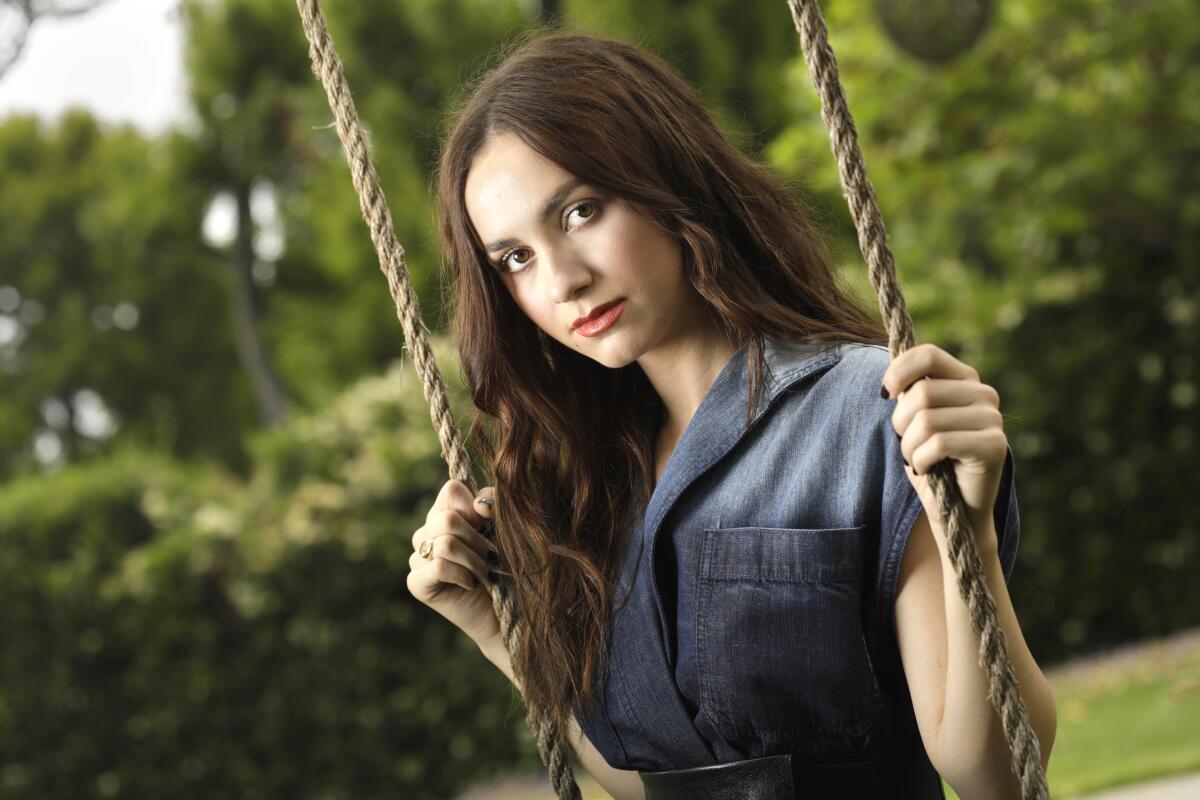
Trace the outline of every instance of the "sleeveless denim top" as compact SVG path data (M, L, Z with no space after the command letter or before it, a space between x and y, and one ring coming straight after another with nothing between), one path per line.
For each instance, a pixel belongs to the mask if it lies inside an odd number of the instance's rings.
M802 345L766 337L763 394L749 427L744 426L749 394L746 346L737 351L719 374L683 433L648 504L633 526L615 591L608 671L592 714L574 710L584 733L613 768L648 771L689 768L790 752L796 758L842 753L880 753L915 748L918 778L889 790L908 798L943 797L941 783L922 748L895 635L894 602L906 539L923 507L906 474L891 416L898 401L880 398L879 389L890 358L886 346L855 343ZM1010 447L994 511L1005 581L1011 576L1019 539L1019 520Z

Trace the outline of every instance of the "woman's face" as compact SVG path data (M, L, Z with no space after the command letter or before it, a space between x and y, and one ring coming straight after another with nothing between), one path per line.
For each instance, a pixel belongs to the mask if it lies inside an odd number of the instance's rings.
M512 133L494 136L478 154L467 176L464 197L468 215L486 249L488 259L519 307L541 330L563 344L611 368L623 367L654 349L675 345L699 317L701 299L684 274L680 242L656 227L634 207L590 186L538 154ZM585 326L574 327L577 319L612 301L620 301L617 320L599 333Z

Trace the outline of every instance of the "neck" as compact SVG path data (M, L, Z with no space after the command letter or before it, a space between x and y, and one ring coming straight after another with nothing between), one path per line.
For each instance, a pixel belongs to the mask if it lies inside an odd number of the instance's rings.
M716 379L738 348L717 329L706 327L675 342L666 344L641 358L639 362L663 404L663 412L657 435L659 443L672 443L680 437Z

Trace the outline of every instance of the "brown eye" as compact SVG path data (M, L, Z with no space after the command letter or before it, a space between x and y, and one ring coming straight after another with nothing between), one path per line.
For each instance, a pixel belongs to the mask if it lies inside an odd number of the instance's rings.
M573 214L584 210L588 212L580 217L585 222L591 220L599 212L601 204L595 200L586 200L580 202L571 208L565 216L569 218ZM528 250L525 248L514 248L503 255L498 261L499 271L503 274L517 274L523 270L517 269L510 269L510 260L515 254ZM527 259L525 262L517 262L520 267L528 263Z
M509 260L512 255L521 251L525 248L516 248L516 249L509 251L500 259L499 263L503 272L512 273L521 271L519 270L509 270Z
M599 206L597 202L592 200L586 200L578 204L568 212L568 217L582 209L591 209L590 213L587 214L581 219L588 220L595 216L598 211Z

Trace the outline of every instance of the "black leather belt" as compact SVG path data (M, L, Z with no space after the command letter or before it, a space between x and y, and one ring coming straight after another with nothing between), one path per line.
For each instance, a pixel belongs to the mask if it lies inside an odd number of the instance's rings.
M921 752L907 748L883 753L856 753L810 756L774 755L714 765L662 771L639 772L645 791L645 800L874 800L893 797L920 800L944 797L940 779Z
M791 755L785 754L693 768L639 773L645 790L645 800L749 800L793 800L795 793Z

